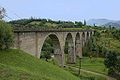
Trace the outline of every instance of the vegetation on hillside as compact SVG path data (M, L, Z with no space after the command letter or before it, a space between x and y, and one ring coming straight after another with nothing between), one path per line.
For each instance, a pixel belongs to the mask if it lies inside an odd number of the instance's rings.
M24 19L12 21L8 22L13 25L15 30L18 29L47 29L45 28L49 29L53 28L54 29L69 28L79 28L86 25L85 21L84 20L84 25L82 22L78 21L73 22L71 21L64 21L58 20L60 21L54 21L50 19L39 19L32 18L28 19Z
M13 31L12 33L13 30L11 26L11 25L8 24L3 21L0 21L0 50L3 49L7 49L11 47L13 42Z
M113 77L117 78L117 80L119 80L120 78L120 58L118 57L117 56L116 52L113 52L109 51L106 55L106 57L104 63L105 65L108 69L108 75L112 76Z
M80 79L74 76L70 73L56 66L44 61L38 59L24 52L19 50L9 49L10 50L0 51L0 79L3 80L78 80Z
M98 27L94 27L95 29L95 33L93 37L88 42L85 46L83 50L84 56L89 56L90 60L91 59L94 57L101 57L105 59L104 63L105 63L106 68L108 68L108 75L109 75L116 78L120 79L118 76L120 76L120 65L118 65L119 63L120 62L118 57L120 56L120 47L119 42L120 44L119 40L120 42L119 36L120 38L119 32L120 34L119 30L111 27L107 28Z

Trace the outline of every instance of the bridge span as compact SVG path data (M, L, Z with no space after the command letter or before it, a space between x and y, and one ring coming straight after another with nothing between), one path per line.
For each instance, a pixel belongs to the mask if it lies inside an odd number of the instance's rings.
M65 43L67 40L68 46L68 59L67 59L69 63L75 63L76 61L76 56L82 57L82 49L84 45L90 38L94 33L94 31L92 30L56 30L52 29L50 30L14 30L14 48L17 48L22 50L38 58L40 58L42 48L45 41L48 36L52 39L53 43L54 51L54 55L56 60L59 64L60 66L64 66L65 57L64 55Z

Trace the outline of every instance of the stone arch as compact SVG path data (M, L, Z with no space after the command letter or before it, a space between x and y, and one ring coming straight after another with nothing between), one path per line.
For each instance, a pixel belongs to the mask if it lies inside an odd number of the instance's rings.
M76 56L74 51L75 49L73 37L71 33L67 33L66 37L65 38L65 42L67 42L68 48L68 55L67 62L70 63L75 63ZM64 47L64 49L65 49L65 48Z
M82 45L81 40L80 36L81 38L80 33L77 33L75 39L75 50L76 56L80 57L81 59L82 55Z
M40 43L39 46L40 44L39 49L39 59L40 57L41 51L44 43L48 36L49 37L52 39L54 51L53 50L54 58L61 67L62 63L62 54L61 49L60 40L57 34L53 33L48 33L50 34L46 34L43 38L40 39L42 40L39 40Z

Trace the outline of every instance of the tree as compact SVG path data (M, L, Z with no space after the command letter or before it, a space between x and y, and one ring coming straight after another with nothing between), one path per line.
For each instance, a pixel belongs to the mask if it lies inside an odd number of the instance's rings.
M48 63L48 59L50 59L53 54L53 49L52 42L51 38L48 37L43 45L43 47L41 53L41 58L45 58L45 59Z
M105 58L104 63L106 67L107 69L108 67L108 74L111 75L115 72L114 70L116 66L117 58L117 56L115 52L109 51L108 53L107 51Z
M11 25L8 24L3 21L0 21L0 49L7 49L11 47L13 43L13 30L11 26Z
M84 26L86 26L86 20L84 20Z
M6 12L5 8L0 7L0 19L4 18L5 14L6 16Z
M99 31L95 30L94 33L94 37L100 38L99 37L101 36Z
M84 23L80 22L75 21L75 25L77 29L78 26L78 28L83 26L83 24Z
M115 70L116 74L115 78L118 80L120 80L120 56L118 56L117 59Z

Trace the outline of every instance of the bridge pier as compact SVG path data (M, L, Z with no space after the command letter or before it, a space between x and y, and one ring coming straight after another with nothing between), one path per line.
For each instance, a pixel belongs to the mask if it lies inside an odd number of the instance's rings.
M53 42L54 53L54 57L57 62L58 62L59 66L60 66L64 65L62 63L62 53L60 44L59 40L55 39L57 38L52 38Z
M82 33L81 33L77 36L76 37L76 55L81 58L82 58L82 43L83 45L82 40Z
M67 63L71 63L72 64L76 62L76 58L75 49L75 38L74 34L71 34L69 32L66 38L66 40L68 44L68 52Z
M74 50L75 46L71 43L68 43L68 63L75 63L75 57L74 52L75 54Z

